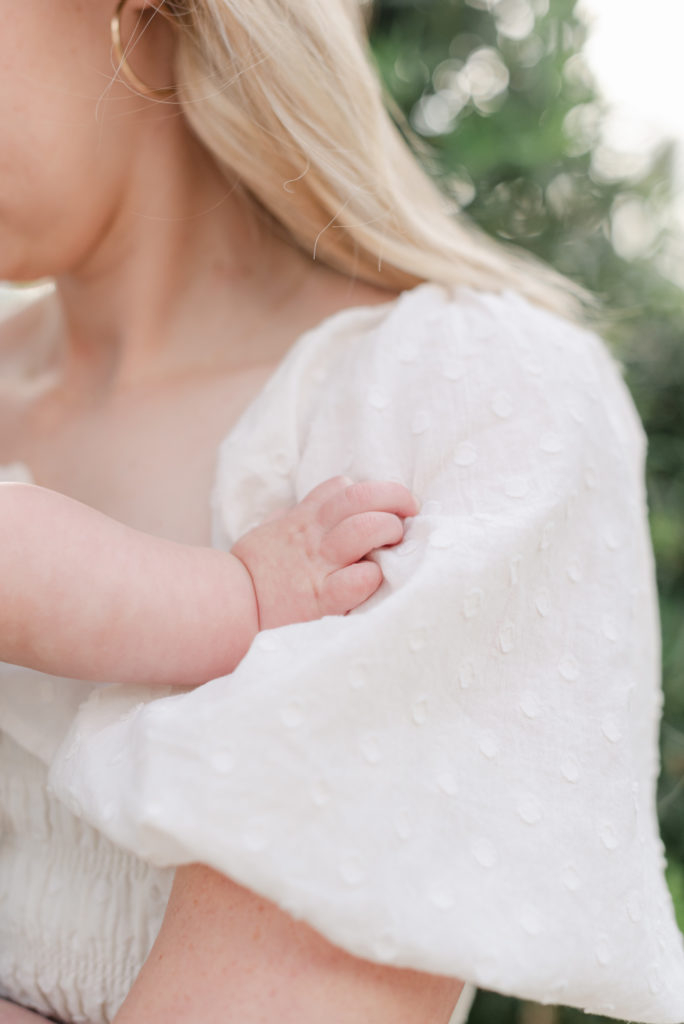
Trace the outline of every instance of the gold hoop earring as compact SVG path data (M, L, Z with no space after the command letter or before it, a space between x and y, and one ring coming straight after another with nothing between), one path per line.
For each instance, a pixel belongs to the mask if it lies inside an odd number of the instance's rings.
M112 16L110 24L112 49L117 65L117 69L134 89L142 95L159 99L168 99L174 95L175 91L173 87L158 89L150 87L138 77L127 62L122 44L120 18L122 12L128 0L119 0ZM171 20L170 16L163 10L163 4L154 10L167 19Z

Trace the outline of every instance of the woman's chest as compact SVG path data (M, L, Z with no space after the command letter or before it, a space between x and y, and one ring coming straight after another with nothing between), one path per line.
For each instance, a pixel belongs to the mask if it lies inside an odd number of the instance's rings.
M252 369L123 397L79 412L49 403L11 411L0 418L0 463L25 462L37 484L62 492L140 530L186 543L209 545L211 533L210 504L218 447L273 371L273 366L260 366Z

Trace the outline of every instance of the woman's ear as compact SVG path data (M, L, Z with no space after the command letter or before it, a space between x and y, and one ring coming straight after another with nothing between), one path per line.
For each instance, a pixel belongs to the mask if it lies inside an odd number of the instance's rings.
M166 7L165 0L118 0L111 17L111 31L113 56L118 74L138 94L157 99L170 99L176 90L166 83L172 82L174 39L170 26L173 17Z

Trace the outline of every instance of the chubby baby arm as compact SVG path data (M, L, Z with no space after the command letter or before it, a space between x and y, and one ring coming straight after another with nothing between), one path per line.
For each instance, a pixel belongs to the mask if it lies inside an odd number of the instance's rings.
M94 681L188 686L211 677L228 656L226 635L234 638L257 628L256 604L251 579L239 561L226 553L174 543L133 529L57 492L28 484L0 483L0 659L53 674ZM216 604L222 599L222 619L220 624Z
M320 485L294 508L244 535L229 554L206 548L186 546L136 531L58 493L30 485L0 483L0 659L54 674L97 681L192 686L232 671L246 652L257 630L350 610L371 595L382 581L376 564L358 561L373 548L398 542L403 535L402 517L416 513L415 499L400 484L369 482L355 485L339 477Z

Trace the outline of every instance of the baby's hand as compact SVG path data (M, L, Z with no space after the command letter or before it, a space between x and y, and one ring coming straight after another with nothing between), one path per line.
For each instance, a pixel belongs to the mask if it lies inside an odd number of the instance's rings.
M278 518L270 520L251 530L237 541L230 552L242 561L251 575L257 598L260 630L319 618L325 615L346 613L370 597L382 583L382 572L375 562L363 559L371 550L401 542L404 532L403 518L415 515L419 511L416 499L403 485L392 482L368 481L353 483L347 477L339 476L321 483L293 508Z

